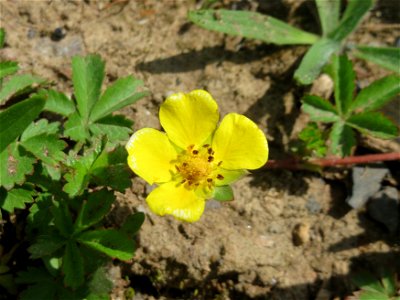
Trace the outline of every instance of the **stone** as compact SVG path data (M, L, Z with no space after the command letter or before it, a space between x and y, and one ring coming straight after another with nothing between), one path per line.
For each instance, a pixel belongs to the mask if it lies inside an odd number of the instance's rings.
M309 242L310 240L310 225L306 223L298 223L294 228L292 232L292 239L295 246L298 246L303 245Z

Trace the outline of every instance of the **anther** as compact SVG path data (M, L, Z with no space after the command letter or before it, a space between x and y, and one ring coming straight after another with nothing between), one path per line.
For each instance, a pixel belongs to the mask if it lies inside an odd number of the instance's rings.
M191 152L195 155L197 155L199 153L198 150L194 150Z
M207 178L207 182L212 182L214 180L211 178Z
M204 148L207 148L211 145L208 144L203 145Z
M194 147L194 145L189 145L188 148L190 150L192 150Z
M175 166L176 170L179 171L180 171L180 169L176 164Z
M208 154L212 154L213 151L212 148L208 148Z
M224 179L224 176L220 174L218 174L217 177L217 179L222 180Z
M183 179L181 182L181 184L185 183L186 181L186 179Z
M188 165L185 161L182 165L185 167Z
M212 162L214 159L214 157L212 156L208 156L208 162Z
M217 166L218 165L219 166L221 166L222 162L223 161L218 162Z

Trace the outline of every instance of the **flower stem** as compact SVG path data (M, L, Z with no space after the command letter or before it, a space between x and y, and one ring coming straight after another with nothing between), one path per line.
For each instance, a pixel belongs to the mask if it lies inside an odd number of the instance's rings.
M297 158L290 158L282 160L269 160L264 167L270 169L287 169L291 170L308 169L312 168L313 166L318 167L331 167L343 165L361 164L378 162L385 161L400 160L400 152L392 152L394 153L373 154L356 156L352 156L341 158L334 158L336 157L316 159L304 160Z

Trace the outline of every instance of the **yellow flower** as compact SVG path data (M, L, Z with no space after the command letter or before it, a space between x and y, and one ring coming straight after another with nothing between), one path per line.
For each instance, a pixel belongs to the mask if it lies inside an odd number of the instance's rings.
M160 215L171 214L177 219L189 222L197 221L203 213L206 199L211 198L220 187L228 185L245 174L247 169L256 169L264 165L268 158L268 145L265 136L255 123L243 115L232 113L226 115L217 129L219 114L217 104L210 94L203 90L196 90L187 94L179 93L169 96L161 106L159 115L161 124L166 133L150 128L144 128L135 132L126 145L128 153L128 164L135 173L150 184L160 184L148 196L146 200L151 210L156 214Z

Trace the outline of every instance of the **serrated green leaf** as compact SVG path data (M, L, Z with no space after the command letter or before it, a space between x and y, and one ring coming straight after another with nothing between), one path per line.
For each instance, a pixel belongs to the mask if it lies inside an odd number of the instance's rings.
M322 132L318 127L316 123L308 123L306 127L300 132L298 136L301 141L303 141L307 150L312 151L313 154L319 157L323 157L325 156L327 151L326 142L326 138L325 138L323 133Z
M44 106L45 102L43 98L36 96L34 96L29 99L23 101L13 105L0 113L0 153L21 134L28 126L39 114L42 110Z
M54 218L54 224L60 233L63 237L70 238L73 233L73 230L72 217L65 203L61 202L53 201L53 205L50 209L51 212Z
M343 17L342 17L338 26L328 37L337 41L341 41L347 37L351 32L353 32L366 14L373 6L374 4L373 0L348 0L348 4L344 13Z
M350 126L360 131L365 134L385 139L390 139L398 137L398 129L396 125L390 120L384 116L380 113L376 112L365 112L367 113L362 113L354 115L348 118L346 122Z
M383 275L381 279L382 283L383 286L386 292L386 295L391 296L395 296L397 291L396 286L396 275L388 270L385 270Z
M45 105L44 110L50 111L64 116L68 116L75 112L75 106L73 102L64 94L51 89L49 90L41 90L39 94L45 96L47 100Z
M94 272L88 285L90 290L92 294L100 296L104 294L107 295L112 291L113 285L112 281L108 277L106 268L102 267L100 267Z
M86 245L111 257L120 259L121 260L128 260L132 258L135 250L135 246L134 241L130 238L124 233L120 231L112 229L107 230L86 231L77 237L78 241Z
M132 132L132 128L133 122L125 117L121 115L110 115L105 117L90 125L89 128L93 136L101 136L105 135L110 143L116 143L127 140Z
M65 122L64 127L65 128L64 135L71 138L73 140L78 142L82 142L89 138L90 136L87 128L84 121L81 117L78 112L76 112L69 116L69 117L67 122Z
M64 279L64 284L75 289L82 285L84 282L84 277L83 258L78 248L76 243L73 241L68 241L63 258L62 270L65 276Z
M310 115L310 119L314 121L330 122L334 122L340 119L337 113L336 108L328 101L318 96L311 95L307 95L302 98L303 105L301 106L302 110Z
M9 190L16 184L22 185L26 180L25 175L33 173L33 165L36 159L27 154L25 150L19 147L17 143L13 143L10 145L0 153L0 186L2 186Z
M0 104L4 102L10 98L13 95L24 90L29 87L35 84L37 85L41 84L45 82L45 80L39 77L28 74L24 74L22 75L15 75L10 78L7 82L4 82L0 91Z
M378 279L369 272L362 272L355 274L351 279L351 280L356 286L365 291L368 291L381 293L385 293L385 291L383 287L380 283Z
M13 61L2 61L4 62L0 62L0 79L4 78L5 76L13 74L18 71L19 67L18 68L18 63Z
M50 255L62 247L63 247L66 242L66 240L59 236L54 234L50 235L40 235L37 239L35 243L31 245L28 249L29 253L31 253L31 259L35 259Z
M74 56L72 60L72 65L73 73L72 77L78 110L83 120L88 120L91 110L99 98L104 77L104 71L105 65L100 56L98 55L89 55L85 57Z
M221 10L199 10L189 12L188 16L189 20L206 29L213 30L225 33L263 41L267 43L271 43L279 45L296 44L313 44L319 39L316 35L303 31L273 17L249 11L236 11L219 9Z
M136 90L139 86L143 85L143 82L134 78L133 76L127 76L127 77L116 80L110 87L109 86L100 98L94 105L90 114L90 119L92 123L126 106L134 103L148 94L148 92L137 92Z
M132 236L136 234L139 230L145 220L145 214L141 212L137 212L137 213L128 216L121 228L121 230L127 234L128 236Z
M223 202L226 201L232 201L234 198L234 194L232 189L231 186L227 185L223 186L216 186L214 190L213 197L215 200Z
M361 112L367 112L378 109L384 105L397 95L400 93L400 77L395 75L391 75L375 81L365 88L361 90L351 105L350 108L351 111Z
M104 217L109 211L115 199L114 193L105 189L104 189L90 193L87 202L84 202L81 208L79 215L75 224L75 231L80 231L89 227L101 221Z
M341 0L316 0L316 4L318 11L320 23L322 28L323 36L326 37L334 30L335 30L339 23L340 9Z
M400 48L390 47L378 47L360 46L361 45L355 47L354 55L359 58L367 60L376 64L382 67L397 73L400 74Z
M3 188L0 188L0 208L7 211L11 213L13 213L15 209L25 209L26 207L26 203L30 203L33 202L32 193L33 192L23 187L19 187L17 188L13 188L12 190L8 191Z
M330 139L331 143L330 147L332 153L341 157L348 156L351 154L351 149L355 146L356 142L353 130L349 126L342 122L336 122L333 126L330 135Z
M85 165L81 162L77 162L69 172L64 175L64 179L65 178L67 182L64 186L63 191L64 189L64 192L68 193L70 197L73 197L82 193L83 190L87 185L89 181L89 177L88 170Z
M41 119L36 122L33 122L25 129L20 138L21 142L25 141L33 137L44 134L51 135L57 134L59 131L60 122L53 122L49 123L47 119Z
M57 167L59 161L65 160L65 154L63 151L67 144L63 141L57 138L59 137L55 135L42 134L30 138L20 143L26 150L30 152L44 163L49 165L53 167Z
M300 83L304 85L311 84L320 73L322 69L328 62L332 54L339 50L340 46L339 42L332 40L323 38L316 42L307 52L302 60L300 65L298 69L294 72L294 78Z
M4 47L5 38L6 34L4 28L0 28L0 49Z
M331 69L335 86L334 94L336 106L340 116L346 115L350 106L352 102L353 96L355 89L355 73L354 73L351 61L348 59L346 55L340 55L342 56L333 55Z

